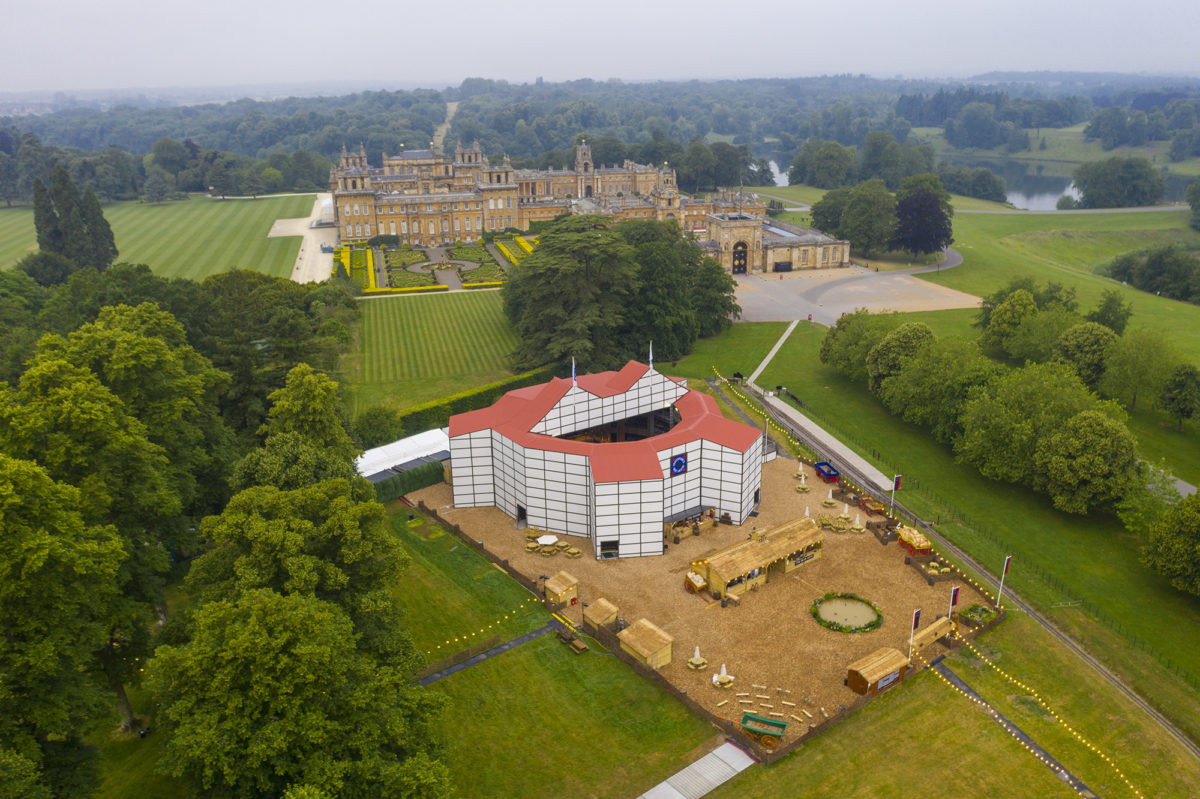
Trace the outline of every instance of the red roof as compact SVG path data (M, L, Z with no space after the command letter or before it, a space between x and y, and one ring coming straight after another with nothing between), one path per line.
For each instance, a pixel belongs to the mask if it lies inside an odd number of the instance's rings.
M727 419L721 415L714 399L708 395L689 390L674 403L682 420L667 433L639 441L602 444L565 440L531 431L565 395L571 387L571 380L556 378L546 383L509 391L490 407L452 416L449 421L450 439L486 429L493 429L523 447L585 456L589 459L593 481L599 483L664 478L657 452L701 440L706 440L744 453L757 442L762 430ZM578 387L598 397L614 396L629 390L650 369L647 365L632 361L620 370L577 377Z

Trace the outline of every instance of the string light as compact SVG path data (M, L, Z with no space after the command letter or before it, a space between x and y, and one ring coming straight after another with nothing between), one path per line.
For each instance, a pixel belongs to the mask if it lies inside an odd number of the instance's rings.
M954 636L960 640L979 658L1011 683L1019 687L1033 697L1047 713L1081 743L1103 759L1112 769L1127 785L1136 796L1143 797L1142 793L1135 787L1110 757L1085 738L1054 712L1034 689L1012 676L994 663L975 647L972 643L955 631Z
M487 625L481 628L477 631L471 631L447 640L440 644L438 644L426 652L427 655L431 655L444 646L452 644L465 644L469 639L482 634L496 627L516 615L527 606L533 604L539 604L535 598L531 598L524 601L516 608Z

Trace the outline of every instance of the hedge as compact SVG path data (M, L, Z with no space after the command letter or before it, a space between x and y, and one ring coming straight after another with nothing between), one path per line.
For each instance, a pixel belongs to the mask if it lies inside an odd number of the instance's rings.
M467 283L462 284L462 288L466 290L490 288L500 287L504 285L505 281L491 281L489 282Z
M449 291L449 286L442 284L437 285L419 286L392 288L376 288L365 290L364 294L374 295L383 294L418 293L424 293L444 291Z
M551 367L547 366L483 386L473 390L457 393L441 399L420 405L398 414L397 419L400 430L399 437L414 435L435 428L445 427L452 415L482 408L492 404L507 391L547 381L553 376Z
M416 467L374 484L374 488L377 501L383 503L397 498L413 491L444 481L444 472L443 463L435 461Z

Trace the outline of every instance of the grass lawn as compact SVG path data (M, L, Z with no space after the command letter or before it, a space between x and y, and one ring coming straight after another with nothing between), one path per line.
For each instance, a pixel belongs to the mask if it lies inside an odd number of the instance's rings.
M497 635L505 641L542 626L550 615L525 588L496 568L481 554L415 511L416 519L410 524L407 519L408 508L396 503L388 508L394 511L391 522L411 559L403 584L396 587L395 595L405 612L405 622L417 645L432 662Z
M887 473L905 474L904 502L923 517L940 523L942 532L984 563L997 568L1007 554L1015 555L1009 584L1082 639L1108 642L1095 652L1194 736L1200 736L1200 692L1179 681L1163 663L1168 663L1195 685L1200 685L1200 632L1195 625L1200 599L1186 597L1138 563L1138 544L1114 518L1103 516L1076 517L1053 510L1046 499L1013 485L991 481L955 461L950 450L933 442L923 430L897 420L861 386L849 384L840 374L820 363L817 356L823 327L799 326L761 377L760 386L785 385L802 400L815 418ZM1085 601L1087 614L1076 607L1053 608L1056 602ZM1109 630L1100 629L1094 618L1104 618ZM1118 635L1125 645L1113 645Z
M215 200L203 197L157 205L127 202L106 206L103 211L113 230L121 261L147 264L155 273L163 276L198 279L234 268L250 269L282 277L290 276L300 244L300 237L266 238L275 219L306 217L312 209L313 194L249 200ZM7 268L36 246L31 209L0 209L0 268Z
M711 739L716 730L598 646L583 656L573 654L551 634L434 683L430 689L448 697L446 760L460 796L632 796L648 789L691 761L697 747ZM549 616L541 604L526 604L531 594L455 536L420 518L410 529L406 509L395 505L392 521L413 561L399 595L417 643L425 648L450 636L476 633L458 649L497 633L506 640L542 625ZM515 607L521 609L504 621L497 621Z
M387 297L363 301L357 348L345 357L341 371L352 393L355 411L376 404L386 404L402 409L510 376L507 358L516 345L516 339L503 315L500 292L462 292L421 296Z
M629 797L641 794L700 756L717 731L663 691L596 647L584 655L574 655L552 635L540 638L435 683L430 689L449 698L448 729L452 729L446 758L458 793L465 797Z
M656 368L665 374L693 378L706 379L714 376L711 368L715 365L723 376L728 377L738 370L748 377L765 356L787 327L787 322L771 322L769 323L735 324L723 334L697 341L691 354L673 363L657 363Z

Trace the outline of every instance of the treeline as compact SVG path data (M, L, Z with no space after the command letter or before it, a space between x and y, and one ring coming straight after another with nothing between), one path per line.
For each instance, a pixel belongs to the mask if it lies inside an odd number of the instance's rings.
M621 367L628 359L646 359L652 342L658 360L671 361L690 353L697 338L712 336L726 329L740 312L734 296L735 284L731 276L693 241L684 236L675 222L630 221L613 225L606 216L574 216L560 221L542 233L537 248L510 272L510 279L502 289L505 313L516 330L519 345L512 357L515 370L524 371L548 365L561 369L574 362L580 371L589 372Z
M965 108L972 104L981 104L989 107L995 120L1001 123L1010 123L1016 128L1068 127L1087 119L1092 111L1092 102L1088 97L1043 98L1013 97L1002 90L964 87L951 90L943 88L931 94L918 94L900 95L894 106L896 116L905 118L915 126L924 127L944 126L947 122L960 119Z
M902 145L892 134L882 131L874 131L867 134L859 148L844 146L835 141L811 138L805 142L791 163L788 173L789 185L802 184L829 189L850 185L875 178L881 179L890 190L895 190L904 177L933 171L933 150L928 146L906 140Z
M110 110L72 109L42 116L0 119L0 126L21 127L53 145L89 150L117 147L128 152L145 153L161 138L198 141L211 149L261 159L278 152L305 151L333 158L344 144L364 143L373 155L381 151L398 152L403 144L411 148L426 147L446 115L445 101L438 92L421 90L413 91L377 91L333 97L290 98L272 101L243 100L219 104L143 109L121 106Z
M1165 107L1155 107L1148 112L1135 108L1130 110L1122 106L1113 106L1100 111L1083 130L1085 138L1099 141L1103 149L1110 150L1120 146L1141 146L1151 142L1170 140L1168 155L1171 161L1182 161L1194 155L1200 155L1200 99L1192 97L1177 97L1165 103Z
M820 358L855 382L864 383L896 416L929 429L935 439L952 447L960 460L977 468L985 477L1021 484L1049 496L1056 509L1083 514L1098 508L1112 510L1137 483L1140 472L1136 441L1125 426L1126 413L1115 401L1098 399L1087 381L1097 381L1095 357L1098 351L1102 365L1107 351L1118 339L1117 333L1098 323L1080 319L1045 342L1041 358L1027 360L1024 366L1009 369L993 361L974 343L956 339L938 339L924 323L901 323L896 315L874 315L860 311L842 318L823 340ZM1040 312L1027 288L1017 288L992 311L982 344L1005 347L1020 325ZM1073 297L1059 287L1042 312L1069 315ZM1014 304L1024 309L1019 317L1009 313Z
M284 191L319 191L327 189L331 162L323 156L300 150L290 153L276 152L264 160L201 147L189 138L181 142L168 138L156 140L143 155L134 155L114 147L95 153L45 144L35 133L0 127L0 199L10 206L15 202L32 202L35 181L49 182L54 167L62 167L81 190L91 189L103 201L126 200L140 197L152 202L159 202L179 193L208 191L221 196L245 194L254 195Z
M1169 298L1200 305L1200 260L1195 251L1189 251L1178 245L1166 245L1118 256L1107 267L1107 276L1145 291Z

